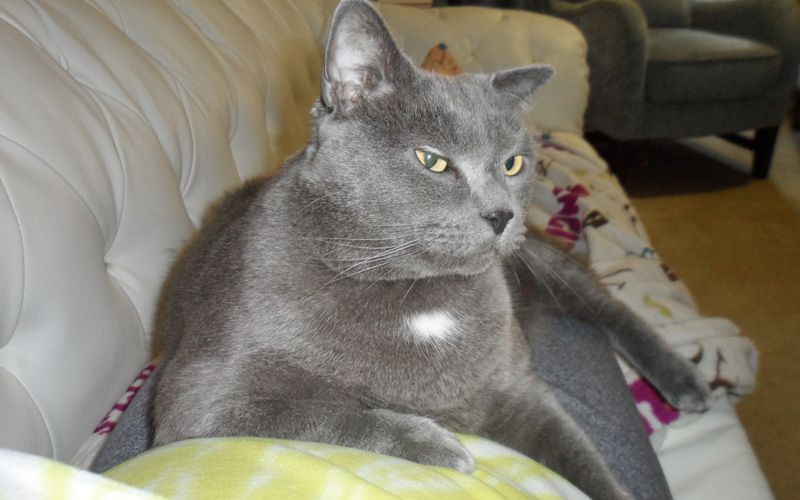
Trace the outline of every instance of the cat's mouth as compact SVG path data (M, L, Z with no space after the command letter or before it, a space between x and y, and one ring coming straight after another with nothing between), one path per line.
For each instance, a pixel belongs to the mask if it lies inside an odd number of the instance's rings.
M496 235L489 231L480 231L468 230L430 234L425 238L421 238L422 242L432 253L449 255L455 257L463 257L468 258L472 257L485 258L493 255L508 256L518 249L524 239L524 226L509 228L501 235Z

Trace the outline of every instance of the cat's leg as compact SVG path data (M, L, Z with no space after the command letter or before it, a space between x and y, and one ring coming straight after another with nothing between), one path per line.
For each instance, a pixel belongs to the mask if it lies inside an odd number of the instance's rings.
M617 500L634 498L611 469L586 433L563 408L545 383L531 376L520 379L513 389L507 393L498 396L497 404L492 410L493 418L486 428L482 429L479 433L524 453L561 474L594 500Z
M605 305L604 315L606 319L602 325L615 351L619 352L633 367L655 386L664 398L673 406L679 409L691 412L702 412L708 409L710 394L709 385L693 363L676 352L642 320L623 304L616 301L611 301Z
M474 459L453 434L429 418L383 409L369 408L341 391L326 388L324 382L298 370L285 369L271 370L271 374L293 375L293 379L266 377L267 384L277 391L251 386L248 391L237 391L231 383L221 384L225 391L197 389L198 384L180 386L181 376L171 379L167 369L159 383L154 406L154 446L163 445L174 441L198 437L221 437L250 436L318 442L360 449L393 456L424 464L448 467L468 473L474 469ZM289 384L294 386L294 392L284 392Z
M222 436L252 436L318 442L359 449L393 456L423 464L447 467L468 473L474 469L474 459L453 434L428 418L382 409L368 409L332 401L263 400L259 402L258 408L240 409L253 414L248 418L239 420L226 428ZM156 444L165 439L173 440L156 433Z
M710 392L708 385L694 364L676 352L642 320L624 304L614 298L596 278L590 269L575 259L556 248L539 236L531 234L519 251L511 271L516 275L509 282L513 284L519 283L523 311L521 316L549 314L564 318L573 318L598 327L606 333L614 349L655 386L668 402L679 409L690 411L703 411L707 409Z

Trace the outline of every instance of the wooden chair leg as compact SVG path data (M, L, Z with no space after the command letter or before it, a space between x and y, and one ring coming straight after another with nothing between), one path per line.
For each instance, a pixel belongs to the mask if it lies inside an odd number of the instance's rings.
M767 179L777 138L778 130L778 126L774 127L768 127L757 129L753 143L753 148L754 152L752 168L752 176L759 179Z

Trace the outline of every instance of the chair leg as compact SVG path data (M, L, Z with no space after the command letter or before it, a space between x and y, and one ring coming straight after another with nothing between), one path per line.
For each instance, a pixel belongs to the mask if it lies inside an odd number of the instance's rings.
M614 140L612 144L610 167L612 172L623 186L627 184L628 174L632 169L637 169L641 167L641 151L638 142L630 140Z
M606 160L611 171L617 178L620 183L624 185L627 178L627 174L631 163L635 161L635 145L633 141L617 139L611 137L604 133L597 131L586 131L585 137L601 156Z
M753 143L753 148L754 152L752 170L752 176L759 179L766 179L770 170L773 153L777 138L778 131L778 127L766 127L757 129Z

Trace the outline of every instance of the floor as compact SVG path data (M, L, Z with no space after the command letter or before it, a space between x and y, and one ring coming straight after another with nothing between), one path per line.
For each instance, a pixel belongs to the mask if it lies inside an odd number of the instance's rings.
M640 214L659 254L690 287L702 312L707 315L731 318L757 346L760 352L757 389L736 407L774 492L779 500L800 498L800 390L797 385L800 380L800 135L787 125L781 129L769 180L752 180L749 175L750 153L715 137L679 142L654 142L643 145L639 157L642 163L626 172L625 186Z

